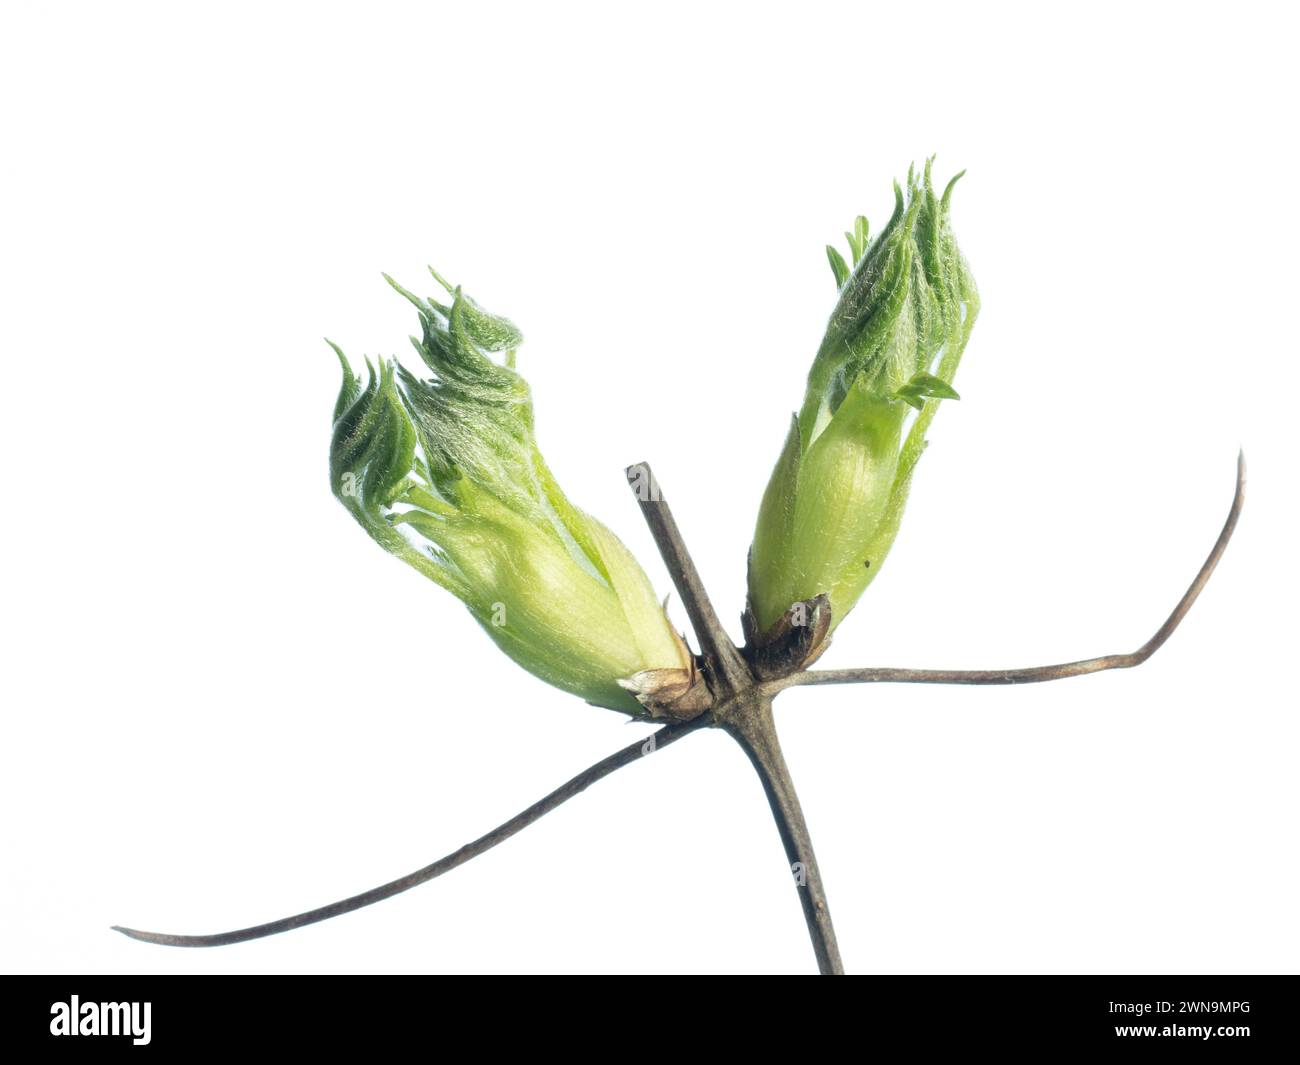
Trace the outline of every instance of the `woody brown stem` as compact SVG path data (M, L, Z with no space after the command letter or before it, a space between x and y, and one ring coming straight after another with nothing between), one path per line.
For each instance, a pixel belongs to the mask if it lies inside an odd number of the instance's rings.
M352 912L409 890L444 874L502 843L604 777L672 743L707 723L707 718L702 716L692 721L672 724L631 744L583 771L517 815L460 849L406 876L340 901L295 915L252 927L208 935L188 935L152 932L114 925L114 930L136 940L175 947L211 947L235 944L274 935Z
M749 757L760 778L782 841L798 893L820 973L824 975L842 975L843 969L835 933L820 872L804 815L778 740L772 716L771 696L755 693L752 699L742 702L735 713L728 715L722 726L740 745Z
M831 918L805 818L776 734L771 708L772 696L779 688L757 682L740 652L721 627L667 502L646 462L627 468L628 477L653 537L674 582L701 646L706 672L724 689L710 716L742 746L760 777L795 879L819 970L824 976L844 973Z
M212 935L174 935L114 926L117 931L137 940L170 946L201 947L227 945L273 935L357 910L425 883L491 849L611 773L705 725L716 724L729 733L746 752L760 777L794 876L820 971L825 975L843 972L823 885L804 816L780 747L772 716L772 699L784 688L796 685L877 682L917 682L971 684L1007 684L1037 682L1141 664L1159 649L1181 622L1211 576L1235 529L1244 500L1245 460L1239 455L1235 497L1223 529L1192 584L1159 630L1137 651L1058 665L1006 670L921 670L885 668L807 671L757 680L720 624L671 513L646 463L627 469L646 520L695 630L714 695L713 707L691 720L676 722L596 763L491 832L420 870L350 898L269 923Z
M754 680L743 658L720 623L672 514L648 463L642 462L627 468L626 473L647 524L679 595L700 645L702 654L713 675L717 696L722 697L751 686Z

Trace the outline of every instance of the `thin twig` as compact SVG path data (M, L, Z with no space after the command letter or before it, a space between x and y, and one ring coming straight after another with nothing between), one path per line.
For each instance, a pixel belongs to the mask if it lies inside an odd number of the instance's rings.
M609 774L707 724L722 724L750 756L766 791L787 855L802 877L801 900L821 972L842 973L835 936L808 831L771 719L771 698L789 685L876 682L1011 684L1051 680L1111 669L1132 667L1145 661L1166 641L1190 609L1220 559L1234 531L1244 499L1245 475L1244 456L1239 455L1235 497L1223 530L1194 581L1164 624L1147 643L1135 652L1029 669L968 671L893 669L888 668L807 671L758 685L717 618L676 524L646 463L628 469L644 515L688 613L708 667L724 690L715 708L691 720L668 725L590 767L513 818L466 846L411 874L339 902L265 924L213 935L174 935L114 926L114 930L137 940L170 946L203 947L227 945L269 936L335 917L389 898L435 878L498 845Z
M749 687L754 681L742 657L718 619L672 514L648 463L639 463L627 468L626 472L648 526L685 608L705 660L714 666L718 674L716 679L728 690L714 693L721 696Z
M795 879L819 970L824 975L840 975L843 970L831 917L805 818L777 737L771 711L771 698L780 688L758 683L718 620L685 543L648 464L640 463L627 469L628 477L653 537L681 597L701 647L706 669L727 692L709 716L734 738L749 757L761 781Z
M843 966L821 876L802 809L780 747L772 718L770 696L758 696L750 707L751 712L732 715L723 725L749 757L764 787L794 878L820 972L824 975L843 975Z
M441 875L500 844L578 794L597 781L682 737L708 723L708 715L703 715L692 720L667 726L596 763L517 815L473 842L427 866L396 880L332 904L257 926L212 935L179 935L144 931L118 926L113 929L133 939L175 947L210 947L234 944L277 934L342 915L402 893Z
M1209 579L1232 537L1244 502L1245 476L1244 455L1239 452L1235 495L1222 531L1197 575L1167 620L1147 642L1136 651L1047 666L998 670L945 670L892 668L888 667L807 671L793 674L777 682L781 687L824 684L883 682L994 685L1043 682L1114 669L1130 668L1142 664L1160 648L1183 620Z

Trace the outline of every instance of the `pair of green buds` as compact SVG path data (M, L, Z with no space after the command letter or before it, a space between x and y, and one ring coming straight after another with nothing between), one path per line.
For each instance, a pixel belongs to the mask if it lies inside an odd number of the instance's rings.
M434 272L445 297L422 299L388 279L418 310L422 334L411 341L432 376L425 379L384 358L360 381L337 346L344 379L335 409L329 473L334 493L379 545L457 596L506 654L543 680L598 705L636 715L687 715L708 705L709 697L691 654L634 557L607 527L570 503L537 448L530 389L514 367L521 334L510 321L490 314ZM761 503L750 556L746 649L757 663L802 627L796 668L812 661L876 575L896 536L915 466L939 400L958 398L951 384L979 307L976 288L948 224L953 181L936 197L929 165L896 188L894 215L873 239L862 216L848 236L852 262L827 248L840 294L810 372L806 392Z

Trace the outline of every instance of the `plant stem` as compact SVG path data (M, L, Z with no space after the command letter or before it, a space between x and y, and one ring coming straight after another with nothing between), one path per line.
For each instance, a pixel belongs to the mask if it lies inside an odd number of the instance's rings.
M825 976L844 973L823 885L804 816L777 738L772 713L772 697L780 688L761 686L719 622L674 517L647 462L627 468L628 477L650 531L673 580L700 643L704 665L717 701L709 716L742 746L756 769L766 793L794 877L820 972Z
M771 696L754 689L752 698L744 699L722 722L722 726L740 745L749 757L760 778L790 864L821 975L843 975L843 968L824 888L807 826L792 778L783 756L773 721Z
M627 468L626 472L648 526L679 595L700 645L702 656L710 673L715 695L720 699L751 686L754 680L740 653L720 623L670 509L648 463L642 462Z
M1185 616L1212 573L1234 532L1244 499L1245 475L1244 457L1239 455L1235 496L1229 515L1212 551L1178 605L1156 634L1136 652L1058 665L1015 670L916 670L883 668L805 671L759 682L719 622L675 522L646 463L627 469L645 518L695 630L716 697L713 708L692 719L674 723L596 763L536 803L472 843L407 876L333 904L262 925L213 935L174 935L114 926L115 930L135 939L171 946L206 947L231 944L272 935L344 914L385 899L439 876L498 845L605 776L707 724L723 727L747 753L761 780L788 857L821 973L836 976L843 971L825 892L804 816L777 738L772 713L772 698L787 687L808 684L880 682L920 682L966 684L1006 684L1050 680L1141 664L1165 642Z
M454 852L406 876L332 904L263 924L221 933L198 935L162 933L117 926L112 929L133 939L161 945L197 948L229 945L278 934L354 911L399 894L442 875L500 844L583 791L598 780L670 744L708 723L708 717L702 715L694 720L672 724L636 741L586 769L514 817Z

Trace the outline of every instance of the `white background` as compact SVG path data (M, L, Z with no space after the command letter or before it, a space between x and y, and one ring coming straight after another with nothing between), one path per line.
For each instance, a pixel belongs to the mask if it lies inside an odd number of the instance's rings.
M664 592L669 585L620 472L632 460L652 460L723 617L738 617L753 513L835 295L822 247L863 211L879 226L908 163L936 151L939 178L969 168L955 195L954 224L982 289L983 312L956 383L964 398L940 412L897 548L822 665L1022 666L1135 648L1156 629L1200 564L1227 513L1237 447L1250 459L1251 492L1235 543L1181 631L1144 668L1013 690L884 686L806 690L782 696L777 720L815 837L847 967L854 972L1295 972L1300 948L1295 650L1297 328L1293 27L1277 5L798 5L503 6L419 5L33 5L6 13L0 37L3 145L4 722L0 748L0 969L22 971L809 972L814 964L785 861L753 771L724 734L702 733L608 779L512 841L437 882L346 918L246 946L188 953L126 941L111 923L202 933L263 921L359 891L452 851L647 729L546 687L501 657L456 602L373 545L329 494L325 458L338 370L323 333L355 355L404 352L417 320L379 271L418 287L427 261L522 327L542 446L570 496L618 530Z

